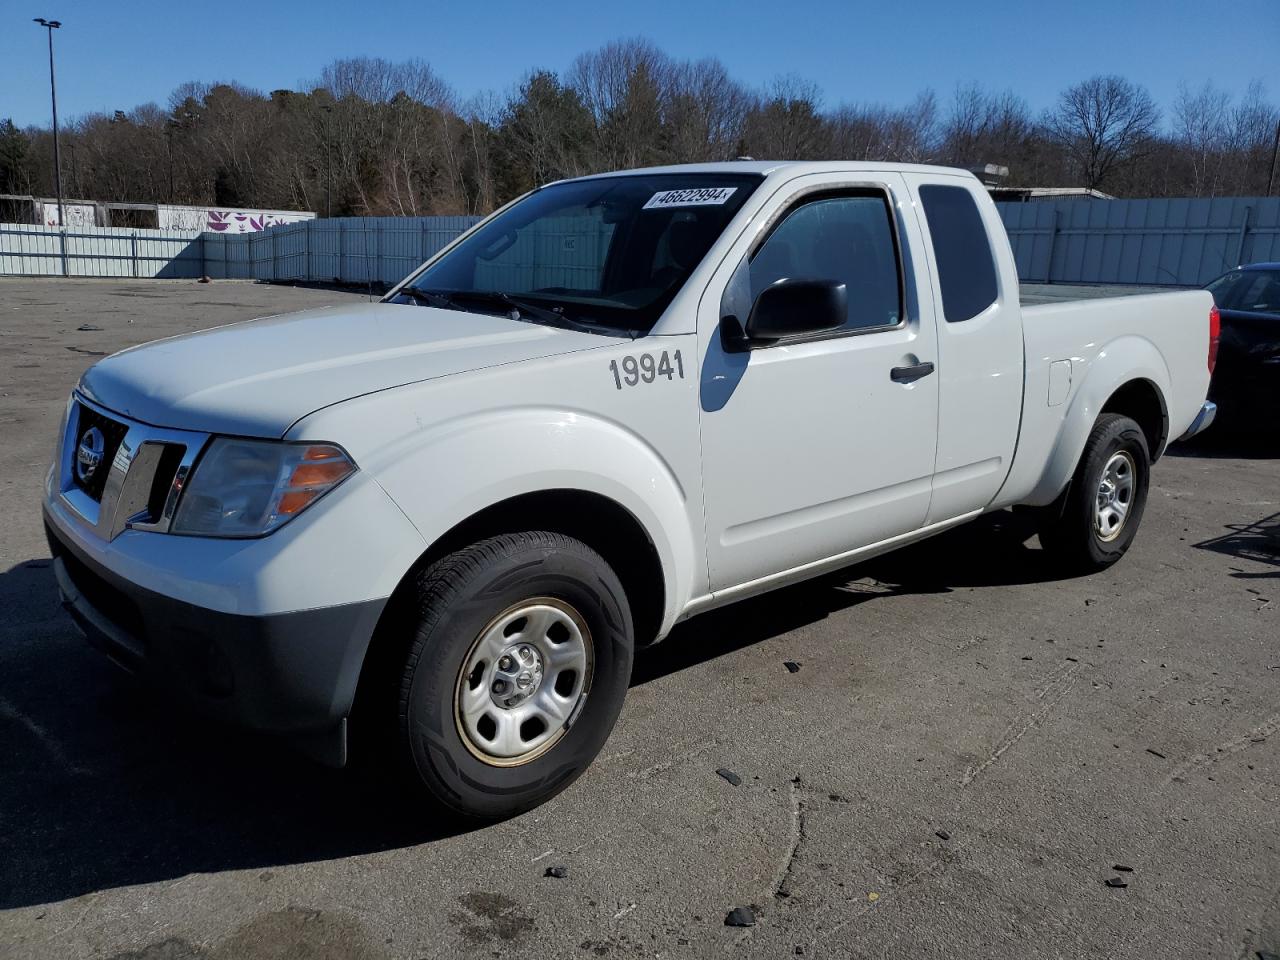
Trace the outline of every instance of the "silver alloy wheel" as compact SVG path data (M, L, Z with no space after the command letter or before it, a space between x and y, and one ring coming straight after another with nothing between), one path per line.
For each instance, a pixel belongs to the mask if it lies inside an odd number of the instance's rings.
M1095 533L1102 542L1111 542L1119 536L1131 507L1136 485L1136 465L1132 456L1126 451L1118 451L1110 457L1103 470L1096 496L1096 504L1094 522Z
M514 766L529 762L549 750L567 731L589 693L594 665L590 632L582 616L570 605L556 598L540 597L519 602L490 621L477 637L463 663L456 682L455 721L463 744L479 759L494 766Z

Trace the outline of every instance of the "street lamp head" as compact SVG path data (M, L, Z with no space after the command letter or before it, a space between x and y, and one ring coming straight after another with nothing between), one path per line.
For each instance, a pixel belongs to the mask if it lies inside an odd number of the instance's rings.
M33 18L33 22L37 23L48 28L53 29L61 27L61 22L55 20L51 21L43 18Z

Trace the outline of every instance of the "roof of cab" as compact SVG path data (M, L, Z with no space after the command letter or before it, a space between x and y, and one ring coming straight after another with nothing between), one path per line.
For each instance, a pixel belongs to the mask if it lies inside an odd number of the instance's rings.
M865 161L830 160L826 161L777 161L737 160L724 162L682 164L603 172L573 179L582 180L619 176L665 174L732 174L753 173L766 177L784 171L794 176L815 173L847 172L851 173L888 172L916 172L975 178L971 172L959 168L931 165Z

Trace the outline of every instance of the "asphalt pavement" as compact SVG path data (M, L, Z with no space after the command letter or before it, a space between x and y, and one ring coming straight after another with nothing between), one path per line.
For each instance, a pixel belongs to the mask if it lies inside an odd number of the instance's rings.
M350 293L233 282L0 280L0 958L182 960L482 957L580 957L1245 958L1280 946L1280 452L1215 443L1175 449L1157 465L1143 527L1129 556L1105 574L1060 580L1013 514L996 515L893 555L692 620L638 660L628 702L602 757L573 787L540 809L508 822L462 833L365 780L312 765L269 742L202 722L166 707L88 648L58 604L39 518L39 492L63 404L82 369L122 346L205 326L354 298ZM749 910L755 926L726 926L735 907Z

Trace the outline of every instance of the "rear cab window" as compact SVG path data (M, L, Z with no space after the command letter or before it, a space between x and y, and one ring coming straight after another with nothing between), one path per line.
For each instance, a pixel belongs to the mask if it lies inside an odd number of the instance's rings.
M950 323L960 323L974 318L994 303L998 296L997 274L989 236L972 193L964 187L933 184L926 184L918 187L934 250L945 320Z

